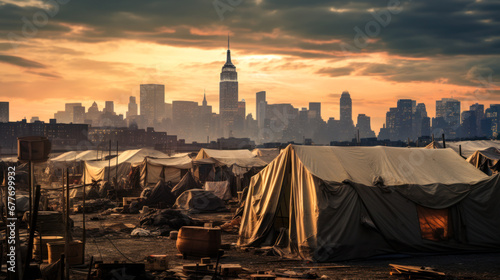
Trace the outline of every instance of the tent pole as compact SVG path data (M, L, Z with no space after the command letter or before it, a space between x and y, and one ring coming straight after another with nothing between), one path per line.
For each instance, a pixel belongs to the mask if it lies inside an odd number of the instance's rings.
M69 168L67 168L66 171L66 178L67 182L66 189L66 211L65 240L65 256L69 256L70 236L69 237L70 232L69 211L70 213L69 205L70 207L69 190L70 183L69 172ZM65 275L66 275L65 279L69 279L69 267L70 269L69 261L66 262L65 271Z
M459 145L459 155L463 157L462 154L462 147L463 146Z
M443 147L444 148L446 148L445 136L444 132L442 135Z

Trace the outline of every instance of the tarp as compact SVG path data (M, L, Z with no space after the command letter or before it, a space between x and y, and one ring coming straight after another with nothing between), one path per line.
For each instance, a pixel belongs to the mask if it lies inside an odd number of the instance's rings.
M278 148L257 148L259 149L254 149L252 152L255 156L267 163L271 162L273 160L279 155L280 151Z
M490 175L498 173L500 170L500 150L493 147L491 147L483 150L477 151L467 159L467 161L486 174Z
M176 199L174 195L173 195L169 186L163 181L158 181L155 187L153 188L144 202L144 205L152 207L156 207L160 205L160 204L164 204L166 206L171 206L175 203Z
M69 151L49 160L49 161L54 162L63 162L82 161L97 160L98 154L98 152L94 150L88 150L86 151Z
M208 191L212 191L216 196L223 200L228 200L232 199L232 198L229 181L221 181L215 182L211 181L207 181L204 186L204 190Z
M274 246L280 235L281 245L279 249L285 254L320 261L335 261L361 258L391 253L413 254L428 253L450 253L466 251L500 251L500 206L497 202L500 198L500 176L489 177L466 162L450 149L433 150L384 147L322 147L289 145L273 162L252 178L243 213L238 244L244 246Z
M206 149L202 148L199 152L195 159L196 160L204 159L209 158L252 158L256 156L253 153L248 150L222 150Z
M181 181L181 170L188 170L192 168L192 159L187 155L183 156L170 158L152 158L146 157L140 165L140 174L141 178L140 181L142 186L146 187L152 184L156 184L160 179L166 182L171 181L174 185Z
M183 192L177 199L174 208L188 211L191 213L215 212L219 212L228 211L224 203L221 199L214 195L214 193L209 191L194 189Z
M201 189L202 187L201 183L192 175L191 171L188 171L177 185L172 188L172 192L176 198L182 194L185 191L192 189Z
M493 147L500 150L500 141L496 140L476 140L472 141L457 141L451 142L445 141L446 148L450 148L456 152L456 153L460 153L460 146L461 148L461 155L466 158L470 157L474 153L479 150L483 150L488 148ZM426 148L436 149L439 148L443 148L442 142L434 141L429 144Z
M118 157L118 164L116 158L114 158L109 161L85 161L85 183L90 184L94 180L108 180L108 173L110 180L117 175L117 181L119 181L123 178L126 178L130 171L132 164L138 164L143 161L145 157L158 158L168 158L167 155L159 151L146 148L142 148L144 149L129 150L122 152Z

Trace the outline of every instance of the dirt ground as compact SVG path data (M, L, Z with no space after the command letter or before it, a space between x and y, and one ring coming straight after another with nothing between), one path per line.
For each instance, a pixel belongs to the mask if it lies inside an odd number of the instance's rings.
M300 272L310 271L325 279L397 279L397 277L388 275L390 271L389 264L396 264L432 267L447 274L447 279L500 279L500 253L488 254L470 254L391 258L383 258L364 260L317 264L299 260L290 260L275 256L263 256L262 252L253 250L247 251L233 247L226 251L220 262L226 264L237 263L252 271L289 270ZM92 255L95 260L110 263L114 261L125 262L144 262L146 256L156 254L168 256L169 268L199 261L198 259L183 259L177 256L176 241L161 236L153 237L132 237L127 229L120 231L110 230L110 225L120 223L138 225L140 215L133 215L113 214L105 216L103 220L92 221L91 217L98 216L95 214L87 214L87 228L86 261L87 263ZM192 217L216 224L230 220L231 213L195 215ZM74 235L77 239L81 239L82 214L71 216L75 223ZM222 238L223 244L232 244L237 242L237 234L231 234L223 233ZM74 279L85 279L81 272L73 272ZM343 268L319 268L309 269L318 266L348 266Z

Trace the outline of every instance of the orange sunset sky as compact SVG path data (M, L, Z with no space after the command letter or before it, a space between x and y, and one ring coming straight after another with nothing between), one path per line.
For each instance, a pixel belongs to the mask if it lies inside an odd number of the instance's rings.
M339 99L342 91L349 91L353 100L353 119L362 112L372 117L372 128L377 134L385 121L385 114L401 98L410 98L425 103L430 117L435 117L435 99L453 97L462 101L462 111L477 102L484 104L499 103L500 22L497 14L500 4L494 1L397 1L397 7L388 7L389 1L268 1L264 0L218 1L189 0L183 1L101 1L63 0L43 1L33 0L15 1L0 1L0 101L9 101L11 122L38 115L43 122L53 117L55 112L64 109L64 103L81 102L87 109L95 100L102 110L105 100L114 100L116 112L125 114L129 96L139 97L139 85L144 82L165 84L166 102L178 100L202 101L205 88L208 102L218 113L219 77L225 58L227 34L231 35L232 58L239 74L239 98L247 100L247 113L255 114L255 93L265 89L269 103L291 103L296 107L307 107L309 102L322 102L322 118L339 117Z

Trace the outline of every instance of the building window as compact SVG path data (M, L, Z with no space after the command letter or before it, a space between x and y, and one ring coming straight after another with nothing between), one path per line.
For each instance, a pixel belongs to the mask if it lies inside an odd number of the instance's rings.
M441 241L448 240L451 236L451 227L449 219L449 209L433 209L424 207L417 205L417 210L418 214L421 233L422 238L435 241Z

